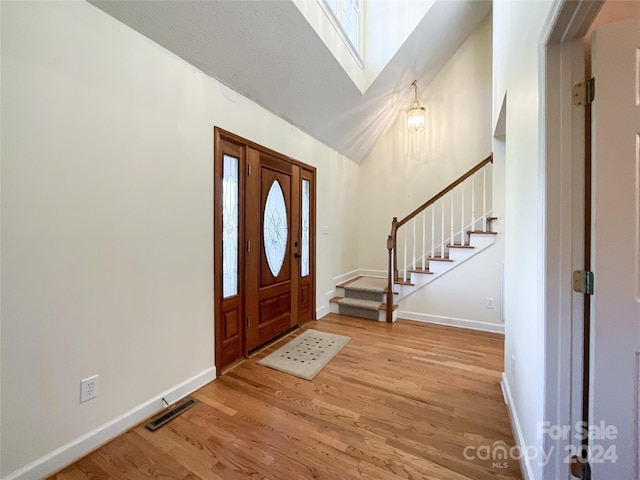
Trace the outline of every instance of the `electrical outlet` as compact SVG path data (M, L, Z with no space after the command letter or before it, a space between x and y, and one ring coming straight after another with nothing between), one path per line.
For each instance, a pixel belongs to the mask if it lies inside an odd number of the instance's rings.
M494 309L494 298L488 297L487 297L485 301L485 308L488 309Z
M81 390L80 403L85 402L96 397L98 392L98 375L95 375L88 378L81 380Z
M515 356L513 353L511 356L511 374L514 379L515 379L516 375L516 361Z

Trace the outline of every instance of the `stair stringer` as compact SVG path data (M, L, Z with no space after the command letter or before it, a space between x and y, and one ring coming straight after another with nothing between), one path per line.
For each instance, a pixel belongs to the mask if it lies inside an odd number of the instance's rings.
M449 248L449 257L453 262L434 261L434 260L429 261L429 269L433 274L411 273L411 281L413 285L406 285L396 284L394 291L394 303L399 304L403 300L420 290L425 286L441 277L450 271L456 268L485 250L495 244L496 239L496 235L470 233L469 245L475 247L472 249Z

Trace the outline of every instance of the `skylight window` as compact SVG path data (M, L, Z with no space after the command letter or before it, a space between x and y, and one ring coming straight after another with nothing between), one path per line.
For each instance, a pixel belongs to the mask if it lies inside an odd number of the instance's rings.
M361 20L362 0L317 0L320 4L346 45L359 63L362 63L360 52L361 42Z

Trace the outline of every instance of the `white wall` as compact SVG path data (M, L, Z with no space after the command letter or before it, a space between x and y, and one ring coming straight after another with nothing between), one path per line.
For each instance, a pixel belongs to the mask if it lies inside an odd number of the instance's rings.
M502 264L504 257L504 236L500 234L493 245L448 272L400 302L398 316L404 318L499 332L503 332L502 311ZM486 298L493 298L494 307L490 309L486 308Z
M489 16L475 30L426 89L419 92L420 103L427 110L427 125L424 135L409 133L406 126L406 115L400 115L392 127L379 141L368 156L361 163L358 194L359 228L359 256L361 268L387 270L386 240L393 216L402 218L491 153L491 20Z
M387 255L386 240L393 216L402 218L490 154L492 137L491 118L492 33L491 16L487 16L443 68L427 88L419 92L420 102L427 110L427 125L424 135L418 136L407 131L405 115L401 115L361 164L358 193L360 265L362 269L386 270ZM464 265L418 291L401 304L401 311L414 314L501 323L500 309L485 310L485 297L493 297L499 306L501 302L501 267L503 252L502 241L497 241L495 245L472 260L476 267L481 264L484 270L483 289L478 289L473 268ZM450 293L457 297L453 302ZM459 302L462 294L465 301Z
M344 204L354 204L358 166L251 102L85 2L1 2L2 62L1 294L2 478L26 466L25 478L33 478L46 455L49 468L65 456L55 451L148 402L154 409L161 406L158 396L195 376L204 381L213 374L213 166L213 130L214 124L319 168L317 226L328 225L330 234L318 237L318 299L320 307L335 275L357 268L356 223L352 214L342 214ZM79 380L93 374L100 374L99 397L79 405Z
M505 198L505 386L511 397L511 410L515 418L519 443L535 448L542 448L542 437L537 430L538 422L543 419L543 406L545 391L544 364L544 252L543 205L545 188L543 164L542 132L539 126L543 120L539 88L544 77L540 73L542 54L540 39L552 2L514 2L505 0L494 2L493 18L494 86L493 125L498 121L502 101L506 93ZM542 467L535 461L528 464L526 473L529 478L541 478ZM512 355L515 359L515 371L512 367Z

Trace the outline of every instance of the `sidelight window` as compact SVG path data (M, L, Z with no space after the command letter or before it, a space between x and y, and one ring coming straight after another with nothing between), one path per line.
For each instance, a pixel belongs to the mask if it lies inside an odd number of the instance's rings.
M238 294L238 247L239 213L238 206L239 198L238 177L239 159L228 155L224 155L223 162L222 197L222 233L223 275L222 279L223 289L223 298L231 297Z

